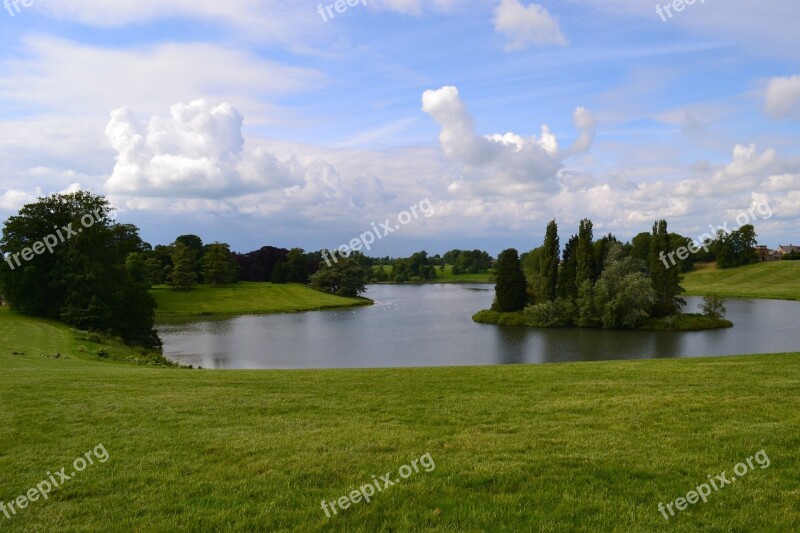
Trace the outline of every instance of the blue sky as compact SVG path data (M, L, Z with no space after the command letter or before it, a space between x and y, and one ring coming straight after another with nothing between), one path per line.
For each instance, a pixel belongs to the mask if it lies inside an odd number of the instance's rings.
M546 223L556 217L565 240L584 216L594 220L597 234L612 232L624 239L649 229L656 218L667 218L673 230L695 237L759 205L770 205L771 218L754 220L761 242L772 246L800 242L800 140L799 4L794 1L699 0L664 22L651 2L628 0L574 0L536 3L517 0L366 0L324 22L318 11L319 1L255 0L144 0L126 5L114 0L34 0L33 6L0 10L0 215L3 219L37 196L83 188L107 195L123 221L138 225L147 241L166 244L182 233L197 233L207 242L219 240L242 252L267 244L315 249L336 247L426 198L435 206L436 216L417 219L378 244L375 255L400 255L423 249L435 254L454 247L486 249L494 254L510 245L524 251L540 244Z

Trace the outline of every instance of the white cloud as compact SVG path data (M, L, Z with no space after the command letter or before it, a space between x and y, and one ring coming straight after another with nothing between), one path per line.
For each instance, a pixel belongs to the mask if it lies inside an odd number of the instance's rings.
M422 97L422 110L430 115L441 126L440 142L445 155L464 163L463 177L449 185L450 193L461 195L472 193L486 194L517 195L526 191L530 192L552 190L556 185L556 178L564 160L569 156L588 150L594 137L595 122L590 112L583 108L577 108L573 118L580 135L576 142L566 150L559 149L558 141L547 125L542 125L540 138L533 135L527 138L512 132L482 136L476 133L473 118L459 96L458 88L452 86L446 86L436 90L425 91Z
M520 0L502 0L494 12L493 22L495 30L508 37L509 41L505 48L507 52L524 49L529 45L549 45L553 44L564 46L569 43L562 33L558 20L550 15L546 8L538 4L523 5Z
M249 190L260 189L265 190L291 184L290 175L297 170L279 162L275 157L261 149L245 151L242 133L243 116L227 102L214 106L204 100L197 100L187 105L179 104L172 105L170 118L154 116L144 125L138 121L133 112L124 107L112 112L106 131L107 138L118 154L114 170L106 185L111 193L131 195L193 197L240 195Z
M800 120L800 75L796 75L789 77L778 77L771 80L767 87L765 99L765 109L768 114L774 118L779 119L792 117Z

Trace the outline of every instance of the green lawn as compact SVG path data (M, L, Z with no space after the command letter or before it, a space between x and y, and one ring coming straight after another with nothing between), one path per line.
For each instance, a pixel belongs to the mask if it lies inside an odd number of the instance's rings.
M689 531L797 531L800 527L800 355L786 355L492 367L340 371L206 371L145 367L109 362L75 350L80 334L54 323L18 317L0 311L0 500L8 503L63 467L69 475L74 459L102 443L111 459L93 465L9 520L0 513L0 529L10 531L176 531L248 530L257 531ZM772 466L756 469L666 522L656 507L685 495L712 475L728 472L763 448ZM394 479L399 468L430 452L436 469L420 472L329 519L320 507L391 471ZM43 358L39 354L55 350L71 358Z
M155 287L152 292L158 304L156 319L179 316L236 315L247 314L266 314L338 308L372 304L371 300L364 298L346 298L313 290L305 286L297 284L276 285L269 283L242 282L237 284L219 287L199 285L193 290L188 292L174 291L167 287Z
M800 261L776 261L759 263L734 269L718 270L715 264L700 264L695 271L686 274L683 285L687 291L686 295L704 295L711 294L729 297L800 300Z

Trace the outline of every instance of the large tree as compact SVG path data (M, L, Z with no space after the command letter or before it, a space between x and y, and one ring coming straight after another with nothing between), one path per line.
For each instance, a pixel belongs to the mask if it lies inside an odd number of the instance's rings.
M229 245L224 243L214 243L207 246L201 262L202 266L202 276L205 283L214 286L235 283L238 279L239 266L230 250Z
M558 279L558 297L568 300L576 299L578 293L578 289L576 284L577 268L577 259L576 255L578 242L578 235L573 235L568 241L564 249L562 258L563 260Z
M315 274L311 276L309 285L314 289L341 296L352 297L357 296L366 291L365 281L367 277L367 272L356 261L351 258L340 257L337 262L333 263L329 266L325 263Z
M155 302L148 290L148 283L140 278L141 265L134 257L126 268L127 255L147 250L134 226L113 223L112 210L106 199L88 192L81 192L52 195L25 206L6 221L0 241L0 251L13 262L0 261L0 277L7 300L13 309L22 313L61 320L76 328L109 331L120 336L127 342L151 346L160 344L153 329ZM13 259L19 255L30 259L18 265ZM31 258L26 249L36 252Z
M576 287L581 287L585 281L589 281L593 283L595 280L594 255L593 244L593 223L588 219L584 219L580 221L578 236L578 241L575 254L576 256Z
M171 258L173 265L170 275L169 283L173 290L180 291L188 291L195 287L197 279L194 270L194 261L195 253L182 242L176 242Z
M498 257L496 268L497 281L495 290L496 294L494 309L501 312L513 312L523 310L527 302L527 283L521 265L517 250L512 248L503 251Z
M680 284L680 266L671 264L665 260L673 250L666 220L661 220L654 223L649 253L649 267L652 284L655 294L655 302L652 313L656 316L669 316L679 312L685 302L679 295L684 291Z
M554 301L558 295L557 291L560 255L560 244L558 234L558 229L556 221L552 220L547 227L540 263L540 271L542 287L542 293L548 301Z

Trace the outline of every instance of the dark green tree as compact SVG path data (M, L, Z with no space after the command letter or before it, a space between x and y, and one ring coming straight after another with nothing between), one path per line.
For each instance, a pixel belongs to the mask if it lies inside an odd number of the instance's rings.
M581 287L585 281L589 281L593 283L595 281L594 276L595 272L594 265L593 240L593 223L588 219L584 219L580 222L578 236L578 241L576 249L576 288Z
M304 284L308 283L309 275L309 271L308 258L303 249L298 248L294 248L289 251L284 268L286 272L286 281L292 283L297 283Z
M355 261L349 258L341 258L339 261L329 266L325 264L310 278L309 286L320 291L347 297L355 297L366 291L365 281L367 277L367 272Z
M501 312L513 312L523 310L527 302L527 282L523 272L517 250L512 248L503 251L498 257L496 268L497 281L495 290L496 294L494 309Z
M560 246L557 223L554 219L547 226L540 264L540 272L542 287L542 293L548 301L554 301L557 297L558 280L560 256Z
M576 254L578 239L578 235L573 235L568 241L564 248L562 259L562 264L559 272L558 283L558 297L567 300L574 300L577 296L578 291L576 283L577 269L577 261Z
M181 242L176 242L171 258L173 265L170 275L169 283L173 290L180 291L189 291L196 285L196 275L194 271L194 254L186 245Z
M0 281L7 301L14 310L26 314L60 320L76 328L108 331L121 337L127 342L156 347L161 343L153 329L155 302L149 293L147 283L132 276L131 271L139 278L139 265L132 265L130 271L125 267L128 254L146 250L134 226L115 224L110 217L112 209L105 198L80 190L76 193L52 195L25 206L5 222L0 248L7 260L0 263ZM17 265L15 258L21 255L24 261Z
M668 316L678 313L685 302L679 295L685 291L680 284L680 265L672 265L668 258L672 248L671 241L666 220L661 220L654 223L650 248L649 267L652 285L655 292L655 303L653 309L653 316Z
M214 243L207 246L201 262L202 266L202 276L205 283L214 286L229 284L236 282L238 278L239 267L230 249L228 244L220 243Z
M278 262L275 266L272 273L271 279L271 283L276 284L285 284L287 281L287 275L284 266L283 262Z

